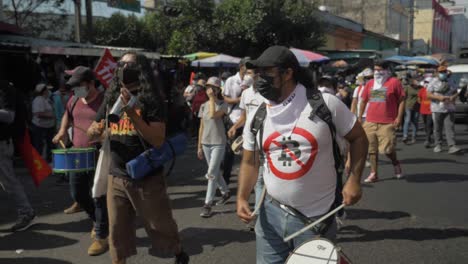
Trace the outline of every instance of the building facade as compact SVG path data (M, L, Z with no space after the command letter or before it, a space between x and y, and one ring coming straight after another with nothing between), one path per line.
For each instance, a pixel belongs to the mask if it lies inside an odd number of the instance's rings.
M318 0L317 3L323 6L322 8L336 15L351 19L363 25L368 30L401 41L403 44L402 49L409 47L408 41L412 39L412 20L411 9L413 0L327 0Z

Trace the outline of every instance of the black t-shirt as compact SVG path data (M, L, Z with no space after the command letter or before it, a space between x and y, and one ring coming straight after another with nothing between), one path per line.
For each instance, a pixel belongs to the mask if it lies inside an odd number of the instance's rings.
M13 86L6 81L0 79L0 109L10 111L16 112L16 99L15 90ZM14 134L14 123L8 123L0 121L0 140L6 140L11 138Z
M116 176L129 178L126 168L126 163L141 154L145 149L142 143L143 138L140 139L137 132L132 123L130 118L123 112L119 123L110 123L111 137L110 135L111 149L111 163L110 174ZM162 100L154 99L151 105L145 106L144 116L141 117L147 122L165 122L165 114L164 107ZM114 102L108 104L107 97L97 113L96 120L99 122L105 118L106 105L109 105L109 109L112 108ZM137 113L141 115L142 111L137 107ZM146 146L150 148L149 144L145 142Z

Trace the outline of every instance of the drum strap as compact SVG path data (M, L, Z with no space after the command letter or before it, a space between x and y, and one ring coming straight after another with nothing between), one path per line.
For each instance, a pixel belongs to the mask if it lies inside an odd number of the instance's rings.
M308 225L312 223L316 220L321 217L321 216L310 218L305 215L298 210L291 206L283 204L275 199L270 195L267 192L266 197L271 200L273 204L280 208L287 213L300 219L304 224L304 225ZM323 236L327 233L333 222L333 217L330 217L318 224L314 227L312 228L314 232L315 233L321 236Z

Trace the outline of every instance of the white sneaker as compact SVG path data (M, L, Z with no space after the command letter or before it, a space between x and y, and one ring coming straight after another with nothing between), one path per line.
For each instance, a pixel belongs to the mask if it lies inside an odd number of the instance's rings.
M454 154L460 151L462 149L456 146L457 145L453 145L449 148L448 153L450 154Z
M436 145L433 150L435 153L440 153L442 150L441 145Z

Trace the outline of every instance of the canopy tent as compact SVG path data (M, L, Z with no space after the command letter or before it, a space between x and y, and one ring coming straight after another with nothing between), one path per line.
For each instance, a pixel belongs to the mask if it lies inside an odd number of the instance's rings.
M413 58L414 57L404 56L397 55L389 57L383 60L388 61L400 64L405 64L407 62L412 60Z
M220 54L215 56L199 60L192 61L191 66L196 67L238 67L239 63L241 59L236 57L231 56L224 54Z
M410 65L432 65L436 66L439 65L439 62L436 60L432 58L422 57L413 57L413 58L405 63L405 64Z
M308 67L311 62L321 62L327 61L331 60L327 57L317 53L312 52L307 50L303 50L294 48L290 48L290 49L296 57L298 59L299 63L302 67Z
M447 63L454 62L456 60L456 56L452 54L444 53L436 53L438 54L433 54L429 56L427 57L429 57L436 60L440 63L447 62Z
M200 52L195 52L197 53L188 54L183 56L184 58L189 60L191 61L203 59L211 57L218 55L218 53Z

